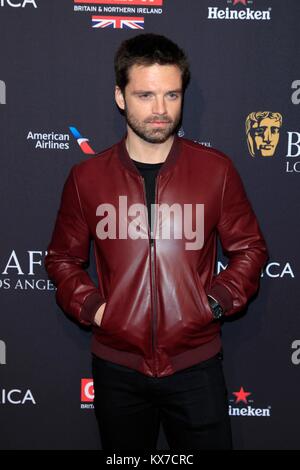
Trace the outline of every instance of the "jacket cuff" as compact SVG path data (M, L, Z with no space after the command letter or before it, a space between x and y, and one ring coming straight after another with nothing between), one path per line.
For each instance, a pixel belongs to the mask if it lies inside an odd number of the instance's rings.
M216 299L224 311L225 316L227 311L228 313L233 307L233 301L232 296L228 289L222 285L220 284L215 284L207 293L207 295L210 295Z
M93 292L95 293L90 294L85 300L82 306L80 318L81 322L87 325L94 324L94 318L96 313L99 308L105 301L98 292Z

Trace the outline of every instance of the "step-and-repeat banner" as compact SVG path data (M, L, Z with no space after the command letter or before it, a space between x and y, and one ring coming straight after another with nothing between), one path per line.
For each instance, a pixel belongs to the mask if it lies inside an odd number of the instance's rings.
M299 397L300 387L299 227L300 197L300 44L299 37L300 3L294 0L0 0L0 98L1 230L0 259L0 449L101 449L93 408L90 347L91 331L80 327L65 316L55 302L55 288L48 279L43 263L54 225L64 182L71 167L120 140L125 131L125 124L114 102L113 56L121 41L144 31L162 34L177 42L186 52L190 60L192 77L185 99L184 117L179 135L220 150L230 156L241 175L269 248L270 258L261 275L260 290L246 310L225 322L223 327L224 365L229 395L228 411L231 416L235 449L300 449L299 429L300 415ZM220 247L216 272L226 268L227 261ZM158 444L160 449L168 449L162 428ZM96 272L92 255L88 273L96 281Z

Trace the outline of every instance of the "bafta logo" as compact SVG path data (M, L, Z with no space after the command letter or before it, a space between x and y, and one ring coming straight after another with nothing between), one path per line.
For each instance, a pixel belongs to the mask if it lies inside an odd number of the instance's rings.
M258 156L267 157L272 157L274 154L279 141L279 134L282 123L282 116L279 112L260 111L251 113L247 116L245 125L246 129L247 142L249 151L252 157Z

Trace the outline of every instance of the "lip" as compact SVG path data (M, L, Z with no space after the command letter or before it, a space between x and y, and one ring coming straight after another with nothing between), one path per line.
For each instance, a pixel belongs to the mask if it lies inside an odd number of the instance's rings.
M150 124L155 125L165 125L169 123L165 121L152 121L154 122L150 122Z

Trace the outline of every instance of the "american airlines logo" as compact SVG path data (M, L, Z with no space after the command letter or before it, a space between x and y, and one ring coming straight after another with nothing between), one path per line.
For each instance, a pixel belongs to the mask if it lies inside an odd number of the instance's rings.
M6 104L6 85L4 81L2 80L0 80L0 104Z
M26 138L29 143L32 143L35 149L54 150L69 150L70 135L66 133L59 132L53 131L41 131L37 132L29 130Z
M252 5L253 1L249 0L228 0L227 2L230 6L224 9L217 7L213 6L208 8L208 19L217 20L261 20L265 21L271 19L271 6L266 10L251 9L248 5ZM231 6L235 7L234 10ZM241 8L244 6L245 8Z

